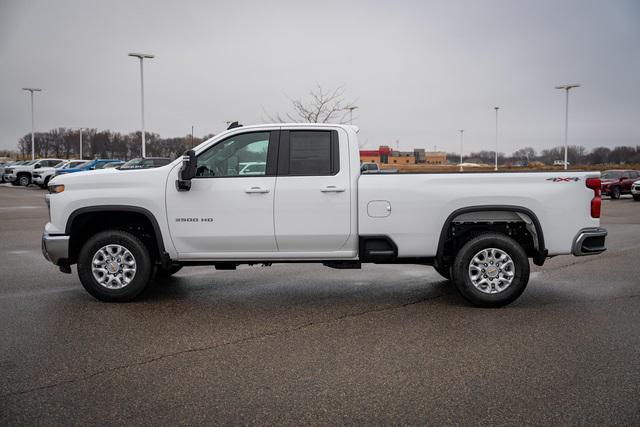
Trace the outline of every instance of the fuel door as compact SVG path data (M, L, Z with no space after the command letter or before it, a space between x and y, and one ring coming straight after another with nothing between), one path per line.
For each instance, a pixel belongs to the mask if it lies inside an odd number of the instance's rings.
M367 208L367 213L369 217L376 218L381 218L388 217L391 213L391 205L389 201L383 200L373 200L368 203Z

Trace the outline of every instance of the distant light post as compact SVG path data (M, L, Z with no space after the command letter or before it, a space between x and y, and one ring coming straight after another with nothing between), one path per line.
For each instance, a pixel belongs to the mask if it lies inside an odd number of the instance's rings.
M460 134L460 161L459 165L460 171L463 171L463 165L462 167L463 159L463 137L464 129L461 129L459 130Z
M140 61L140 67L141 89L141 107L142 129L142 157L146 157L146 147L145 128L144 105L144 88L143 65L143 59L151 59L155 56L151 54L137 53L129 53L128 55L132 57L137 57Z
M565 144L564 151L564 169L567 170L568 166L567 167L568 157L568 119L569 97L569 93L570 89L580 87L580 84L568 84L564 85L556 86L555 89L566 90L565 120L565 141L564 146Z
M79 128L79 160L83 160L83 128Z
M35 88L22 88L22 90L30 92L31 112L31 142L32 160L35 160L35 148L34 127L34 92L39 92L43 89Z
M495 111L495 117L496 121L495 126L495 165L494 170L497 171L498 169L498 113L499 107L495 106L497 107L494 107Z
M194 146L194 127L192 124L191 129L191 148L195 147Z
M359 107L355 106L350 106L352 107L348 107L348 109L350 112L350 125L354 124L353 123L353 110L357 109Z

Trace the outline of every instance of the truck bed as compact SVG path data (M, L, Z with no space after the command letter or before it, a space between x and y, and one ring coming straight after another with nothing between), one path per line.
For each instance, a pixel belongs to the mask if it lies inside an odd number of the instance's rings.
M398 257L436 256L443 225L457 216L475 208L484 210L512 208L531 213L540 224L544 234L545 246L550 256L571 253L573 240L581 228L598 227L599 220L590 216L590 203L594 191L586 187L585 180L591 177L599 177L599 172L553 172L475 173L436 173L362 174L358 180L359 218L358 230L361 236L387 235L398 246Z

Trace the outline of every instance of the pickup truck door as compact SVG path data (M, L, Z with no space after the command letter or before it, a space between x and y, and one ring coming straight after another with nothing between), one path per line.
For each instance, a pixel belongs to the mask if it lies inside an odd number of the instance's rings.
M344 247L351 234L351 199L350 172L348 146L345 138L340 140L337 130L298 130L293 129L280 131L280 142L274 211L276 240L280 252L314 253L339 251Z
M273 210L277 156L278 131L256 131L235 134L198 153L196 178L192 179L191 191L178 192L174 184L179 167L174 168L167 186L167 216L172 240L180 257L184 259L213 258L216 254L250 252L276 252ZM243 175L243 169L252 171Z

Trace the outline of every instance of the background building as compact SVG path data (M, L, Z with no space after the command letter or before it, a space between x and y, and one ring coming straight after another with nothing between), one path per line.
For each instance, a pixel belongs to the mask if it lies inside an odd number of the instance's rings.
M376 150L360 150L360 157L361 163L368 163L372 162L382 164L431 164L438 165L447 163L446 153L438 151L432 152L428 152L424 149L415 149L411 152L405 151L395 151L388 146L381 146Z

